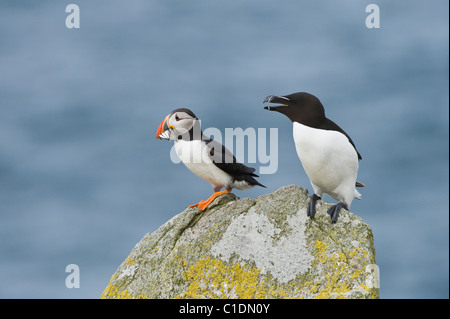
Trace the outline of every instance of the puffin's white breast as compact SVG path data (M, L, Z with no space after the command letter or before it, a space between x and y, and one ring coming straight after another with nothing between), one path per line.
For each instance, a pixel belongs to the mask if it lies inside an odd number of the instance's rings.
M175 149L177 154L186 167L198 176L217 186L226 186L231 184L232 180L231 176L220 169L213 163L209 155L209 149L204 141L197 140L189 141L180 140L175 142Z

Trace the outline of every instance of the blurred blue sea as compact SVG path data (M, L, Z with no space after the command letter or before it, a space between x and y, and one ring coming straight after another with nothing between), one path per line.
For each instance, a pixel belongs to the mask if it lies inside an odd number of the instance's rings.
M254 198L291 183L312 189L295 152L290 121L281 115L264 111L262 101L268 95L305 91L319 96L329 116L349 133L362 155L358 180L368 185L360 190L364 200L352 202L352 210L372 226L381 280L381 298L449 298L449 2L443 0L423 1L376 1L380 8L381 29L367 29L365 7L374 1L250 1L76 0L81 12L80 29L66 29L66 3L58 1L0 1L0 298L99 298L116 269L140 239L191 204L211 195L210 184L191 174L182 164L174 165L169 156L171 144L156 140L155 133L160 122L173 108L190 107L201 120L204 127L231 128L279 128L278 171L272 175L262 175L259 180L269 187L234 192L237 196ZM68 289L65 285L67 264L78 264L81 273L80 288Z

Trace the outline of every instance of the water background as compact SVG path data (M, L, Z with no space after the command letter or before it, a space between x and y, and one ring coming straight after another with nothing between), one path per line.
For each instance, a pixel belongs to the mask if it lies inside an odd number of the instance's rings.
M99 298L114 272L139 240L191 204L211 195L210 185L187 170L182 164L176 165L169 160L170 143L155 140L155 132L160 122L173 108L186 107L192 109L207 128L279 128L278 169L277 174L261 176L260 181L269 187L235 192L240 197L256 197L292 183L312 189L295 152L290 121L280 114L264 111L262 101L268 95L305 91L319 96L326 109L327 115L349 133L363 157L358 178L368 186L360 190L364 200L353 202L352 210L372 226L375 240L377 263L380 269L382 298L448 298L449 294L449 30L448 1L377 1L381 14L381 29L367 29L365 7L372 1L248 1L219 1L77 0L81 13L81 29L66 29L66 2L56 1L0 1L0 298ZM80 289L67 289L65 284L67 264L78 264L81 274Z

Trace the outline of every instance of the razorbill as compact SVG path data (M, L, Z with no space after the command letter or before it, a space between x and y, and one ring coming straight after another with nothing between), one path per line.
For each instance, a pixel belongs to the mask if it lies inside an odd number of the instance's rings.
M341 207L349 210L353 198L361 199L361 195L354 187L365 187L362 183L356 182L359 162L362 158L350 136L336 124L325 116L324 107L318 98L311 94L300 92L282 96L269 95L263 102L282 104L277 106L266 106L265 109L279 112L287 116L293 123L293 136L297 153L314 191L308 206L307 215L312 219L316 212L316 201L322 198L323 193L326 193L339 202L328 210L332 222L336 224Z
M180 108L173 111L162 121L157 130L156 139L170 139L174 140L176 153L188 169L198 176L211 183L214 192L210 198L188 207L194 207L198 206L201 211L205 210L210 203L217 197L230 192L234 188L241 190L247 189L257 185L265 187L253 178L259 176L254 173L255 169L237 162L233 154L221 144L206 136L202 132L200 122L193 112L186 108ZM220 191L222 187L226 187L224 191Z

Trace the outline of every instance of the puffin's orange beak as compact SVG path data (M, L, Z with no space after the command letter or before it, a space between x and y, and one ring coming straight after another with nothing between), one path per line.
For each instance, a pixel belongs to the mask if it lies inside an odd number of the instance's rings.
M166 131L168 130L167 122L168 118L168 115L161 123L158 128L156 134L156 138L158 139L162 139L161 134Z

